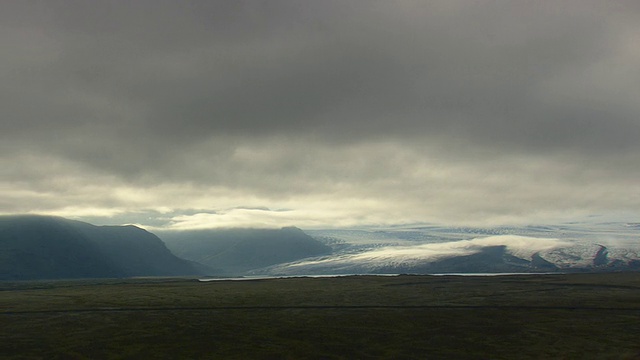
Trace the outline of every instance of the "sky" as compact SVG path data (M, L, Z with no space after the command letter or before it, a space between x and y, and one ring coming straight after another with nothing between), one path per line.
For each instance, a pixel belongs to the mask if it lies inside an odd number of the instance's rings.
M429 224L476 226L556 223L570 221L639 221L640 210L640 1L492 1L486 0L398 1L352 0L294 1L181 1L139 0L135 1L9 0L0 3L0 214L50 214L103 224L135 223L148 228L170 229L296 226L307 229Z

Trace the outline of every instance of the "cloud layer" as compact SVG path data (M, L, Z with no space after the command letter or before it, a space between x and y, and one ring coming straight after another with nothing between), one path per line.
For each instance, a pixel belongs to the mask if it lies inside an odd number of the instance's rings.
M63 0L7 2L0 5L0 43L7 54L0 61L2 119L0 125L0 212L43 212L85 218L97 217L152 226L196 227L245 225L329 227L421 222L483 224L543 222L607 214L636 217L640 208L640 122L639 118L640 6L632 1L501 2L497 1L334 1L312 2L278 1L139 1L81 2Z

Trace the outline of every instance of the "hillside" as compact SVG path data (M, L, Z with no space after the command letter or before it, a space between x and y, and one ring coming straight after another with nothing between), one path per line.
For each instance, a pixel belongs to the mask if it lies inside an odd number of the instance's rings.
M178 258L170 252L157 236L135 226L95 226L87 223L55 217L39 216L0 216L0 280L121 277L142 276L173 276L200 273L192 263Z
M173 232L158 232L159 236L164 240L170 250L177 256L206 265L216 270L218 274L242 274L249 270L331 253L329 247L309 236L300 229L293 227L287 227L280 229L227 229L205 230Z

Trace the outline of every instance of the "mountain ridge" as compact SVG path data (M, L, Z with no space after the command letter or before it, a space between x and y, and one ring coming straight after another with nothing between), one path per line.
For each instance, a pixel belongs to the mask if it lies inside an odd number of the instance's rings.
M640 251L630 241L638 232L634 229L618 230L612 225L602 229L573 229L570 237L563 237L566 226L558 231L551 227L487 230L479 233L490 236L468 238L479 234L471 229L430 228L407 231L372 231L340 230L307 232L295 227L276 229L241 228L150 232L133 225L113 226L100 226L59 217L36 215L1 215L0 220L0 280L157 276L204 275L221 276L268 275L313 275L403 273L425 274L452 273L575 272L640 271ZM611 233L619 236L607 241ZM517 230L523 234L508 234Z
M217 274L232 275L240 275L250 270L278 264L331 253L331 248L313 238L297 227L284 227L280 229L256 229L246 228L159 232L159 236L164 240L170 250L178 256L206 265L217 270Z
M145 276L170 276L195 275L203 273L195 265L172 254L156 235L132 225L120 226L99 226L79 221L59 217L38 215L2 215L0 219L0 280L56 279L65 278L99 278Z

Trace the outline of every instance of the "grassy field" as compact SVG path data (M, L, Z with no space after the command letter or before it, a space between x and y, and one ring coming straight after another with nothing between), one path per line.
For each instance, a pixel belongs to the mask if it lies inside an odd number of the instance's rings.
M187 279L147 279L0 283L0 359L205 359L209 358L238 359L256 358L277 359L564 359L640 359L640 273L610 273L605 274L539 275L484 277L428 276L313 278L199 282Z

